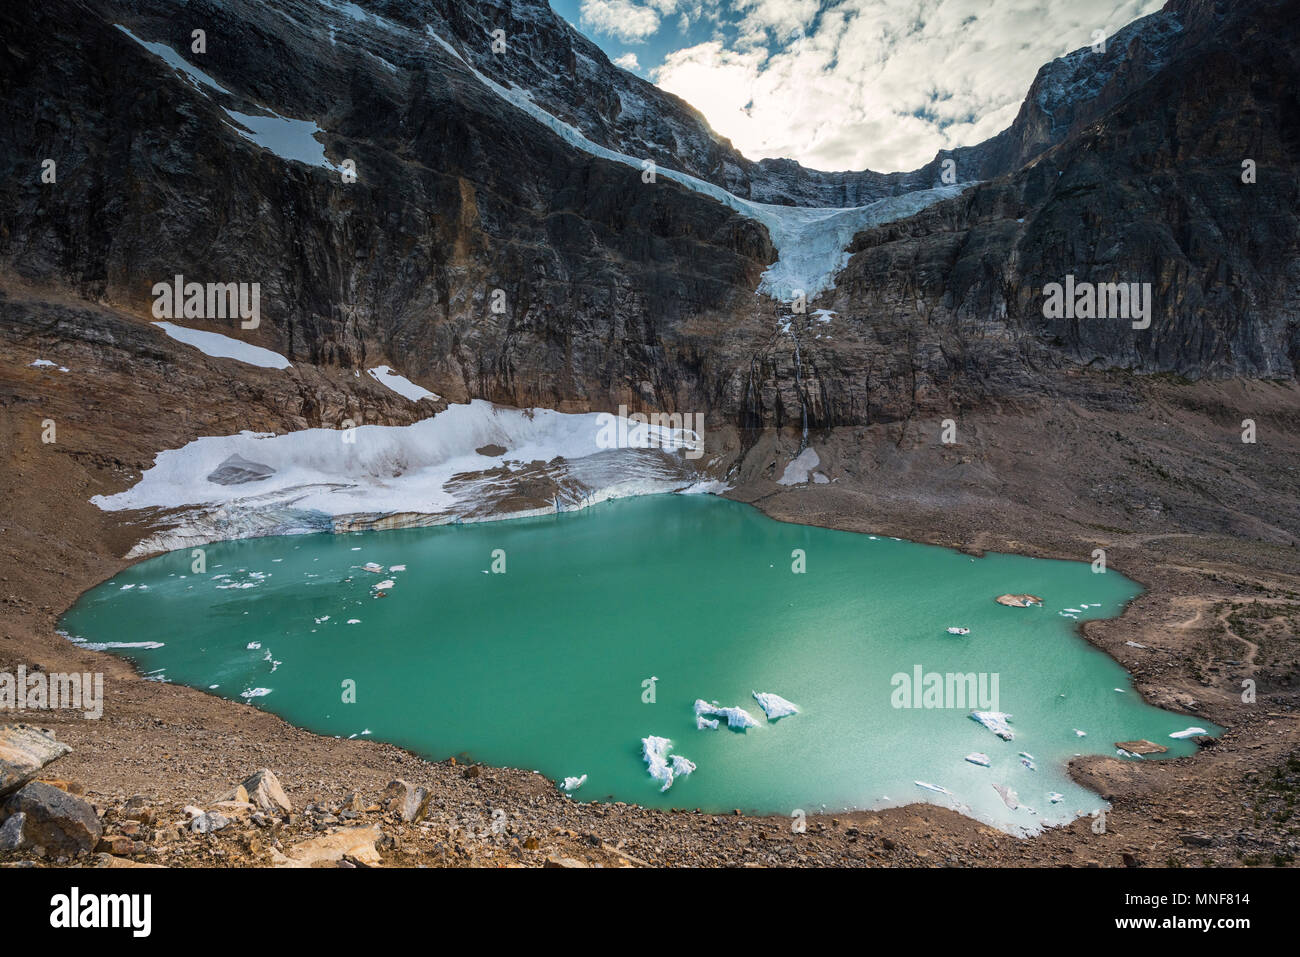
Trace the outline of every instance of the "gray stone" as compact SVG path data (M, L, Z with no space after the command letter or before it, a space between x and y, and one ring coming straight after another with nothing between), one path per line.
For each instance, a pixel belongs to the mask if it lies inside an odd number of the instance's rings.
M218 831L228 826L232 822L228 818L216 811L211 811L200 814L191 821L189 825L191 832L204 834Z
M0 826L0 852L10 852L22 849L23 843L23 828L26 818L24 813L20 812L12 815Z
M31 782L9 797L4 807L10 815L23 814L25 818L21 826L23 848L41 847L49 854L65 854L73 856L93 850L103 833L103 828L92 806L84 800L42 782Z

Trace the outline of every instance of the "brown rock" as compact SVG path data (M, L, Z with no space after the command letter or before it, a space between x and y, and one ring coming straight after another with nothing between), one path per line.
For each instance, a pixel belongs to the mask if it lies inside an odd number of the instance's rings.
M0 725L0 798L17 790L29 781L44 767L61 756L70 752L71 748L44 732L23 724Z
M273 772L268 769L260 769L241 784L247 795L247 801L266 811L275 813L292 811L292 805Z

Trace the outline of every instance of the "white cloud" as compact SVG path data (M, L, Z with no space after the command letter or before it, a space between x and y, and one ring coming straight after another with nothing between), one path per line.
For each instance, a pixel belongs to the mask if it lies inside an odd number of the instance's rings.
M640 65L636 53L630 52L616 58L612 61L615 65L629 71L636 71L640 69Z
M594 32L612 36L629 43L641 42L658 31L660 23L660 13L656 8L675 4L675 0L659 0L652 6L646 6L630 0L582 0L580 11L580 24Z
M1042 63L1090 43L1094 29L1110 34L1137 17L1159 10L1163 0L1010 0L995 7L982 0L737 0L736 9L743 13L738 39L728 46L720 38L673 52L653 74L659 86L688 100L749 158L789 157L816 168L832 170L869 168L884 171L913 169L929 161L938 149L978 143L1009 125ZM768 47L769 38L779 44L774 54Z

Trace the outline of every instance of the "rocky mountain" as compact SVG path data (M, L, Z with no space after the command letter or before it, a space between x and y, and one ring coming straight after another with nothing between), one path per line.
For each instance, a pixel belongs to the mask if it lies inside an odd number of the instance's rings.
M1297 2L1180 0L1111 37L1103 54L1084 49L1042 67L1012 127L982 145L951 152L908 174L818 173L788 161L749 162L686 104L619 69L539 0L191 0L52 0L0 10L0 166L0 268L28 286L65 290L128 315L150 318L154 284L172 280L260 283L263 321L252 331L218 320L212 326L307 364L355 371L385 362L453 402L473 398L575 411L631 406L697 410L742 426L860 424L1013 396L1076 389L1070 372L1097 367L1181 375L1294 378L1300 354L1297 291ZM1045 318L1043 288L1070 275L1081 281L1152 284L1151 328L1117 320ZM9 302L7 323L39 336L41 307ZM293 413L310 424L334 424L305 396ZM94 338L101 330L62 322L58 335ZM938 174L951 157L962 183L944 187ZM788 301L801 285L814 298L805 312ZM1255 182L1241 180L1246 159L1255 163Z

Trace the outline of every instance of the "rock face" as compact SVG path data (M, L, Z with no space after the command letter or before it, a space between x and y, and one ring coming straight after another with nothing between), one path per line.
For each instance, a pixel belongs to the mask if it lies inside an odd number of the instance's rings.
M307 366L356 372L385 363L454 402L472 398L577 411L618 407L694 410L743 428L866 424L1073 388L1069 373L1091 367L1196 376L1294 377L1300 354L1296 83L1300 70L1294 2L1179 0L1112 37L1103 53L1082 50L1043 66L1013 126L984 144L942 155L912 173L815 173L790 162L748 162L684 103L619 70L539 0L468 4L447 0L364 0L348 6L304 0L192 0L181 18L166 0L53 0L0 11L8 55L0 60L0 136L15 174L0 189L0 265L28 282L63 285L120 313L149 316L156 281L259 282L262 323L245 332L234 319L205 322ZM911 217L859 233L835 287L801 316L754 292L777 252L765 227L700 192L582 150L496 93L486 81L517 88L598 145L692 174L745 198L825 206L855 204L935 185L944 158L978 186ZM1043 288L1066 278L1152 284L1152 325L1043 317ZM22 309L0 305L24 331L106 344L95 315L61 303ZM269 110L305 124L297 146L320 159L296 163L258 145L246 123ZM293 406L304 423L337 422L333 396L304 390ZM124 321L136 354L162 361L148 334ZM192 21L207 24L207 51L190 51ZM38 179L47 157L63 172L53 184ZM491 51L492 30L506 30L507 52ZM1243 159L1257 163L1256 183L1241 182ZM343 161L355 163L357 182L343 183ZM392 422L397 400L373 413Z
M31 782L9 797L4 806L6 825L17 816L23 818L16 829L17 846L21 849L42 848L47 856L75 856L92 851L103 834L103 828L93 808L85 801L55 787L39 782ZM6 832L6 839L13 840L15 836Z
M26 725L0 725L0 799L18 789L52 761L70 752L71 748L44 732Z

